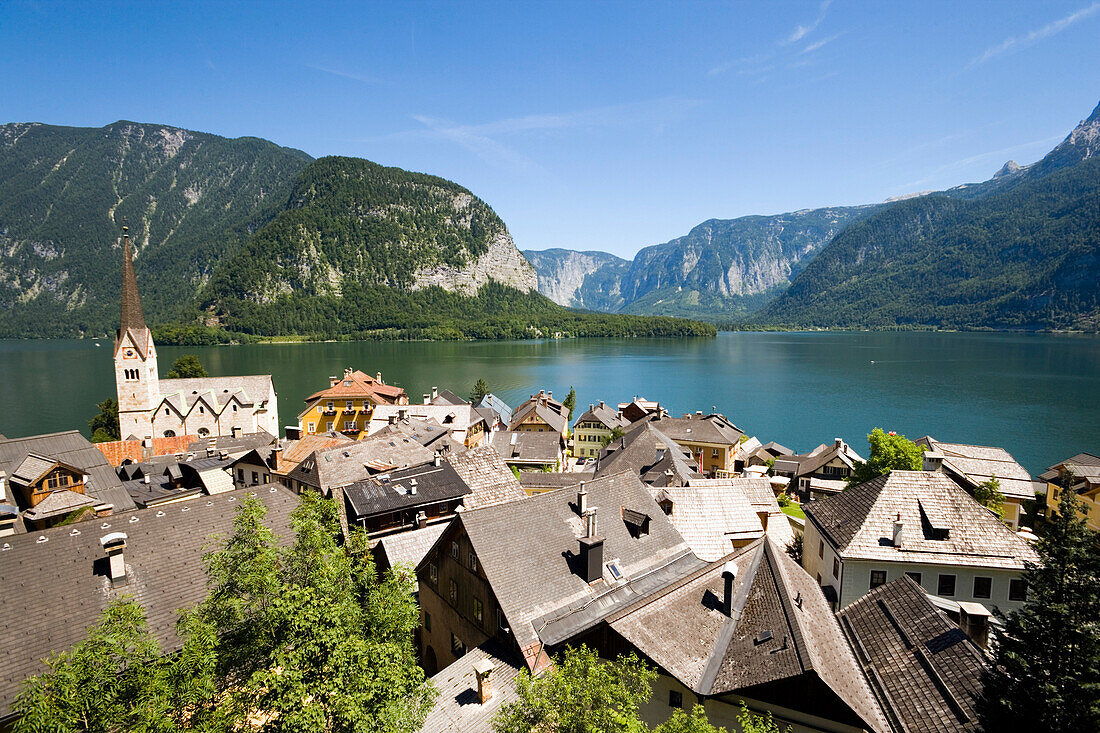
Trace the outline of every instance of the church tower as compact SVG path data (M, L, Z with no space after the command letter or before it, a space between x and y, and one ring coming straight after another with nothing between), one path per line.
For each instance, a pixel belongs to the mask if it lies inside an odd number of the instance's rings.
M132 250L127 227L123 226L123 268L120 325L114 345L116 387L119 410L120 434L123 439L134 437L141 439L153 437L152 418L160 400L157 357L152 337L144 319L132 258Z

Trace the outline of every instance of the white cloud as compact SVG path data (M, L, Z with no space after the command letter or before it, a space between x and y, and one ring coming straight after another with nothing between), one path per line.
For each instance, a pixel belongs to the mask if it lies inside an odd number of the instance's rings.
M832 0L823 0L820 6L819 13L816 19L808 25L798 25L787 39L787 43L794 43L802 39L814 31L823 21L830 4Z
M307 64L307 67L316 71L368 84L382 84L382 80L365 75L313 64Z
M799 52L801 54L811 53L819 49L840 37L844 33L837 33L833 35L815 42L808 45Z
M980 56L973 61L971 65L981 64L995 57L1010 51L1018 47L1029 45L1056 34L1100 11L1100 2L1095 2L1087 7L1081 9L1019 37L1011 37L999 44L989 48Z

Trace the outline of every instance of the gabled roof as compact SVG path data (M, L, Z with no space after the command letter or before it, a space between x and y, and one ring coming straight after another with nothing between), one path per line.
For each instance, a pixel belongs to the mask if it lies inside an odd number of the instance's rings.
M66 489L49 492L48 496L32 508L25 511L23 516L33 521L62 516L82 507L93 507L97 502L92 498L80 493Z
M170 404L178 413L187 415L199 401L205 402L214 412L221 413L233 400L245 406L252 406L270 402L276 395L270 375L247 375L239 376L166 379L159 379L159 392L162 397L160 404Z
M524 431L513 432L507 431L496 431L487 434L488 444L508 463L523 463L547 465L555 464L561 457L563 437L558 432L545 432L541 433Z
M467 432L472 427L484 421L481 415L469 404L452 405L444 404L415 404L411 405L379 405L373 409L366 433L372 436L394 421L405 419L424 420L431 420L450 432L459 441L465 440Z
M344 487L343 493L352 511L348 521L353 523L363 518L410 508L437 504L460 498L470 493L470 489L453 468L446 462L437 466L430 464L394 471L380 476L352 483Z
M292 479L307 485L316 487L326 494L333 488L345 486L373 475L407 467L421 465L432 461L436 454L409 437L388 436L379 439L369 438L315 452L299 463L287 476Z
M1000 485L999 490L1004 496L1021 500L1031 500L1035 498L1030 475L1004 448L940 442L929 436L916 439L915 443L943 454L943 469L950 475L957 476L972 489L984 482L996 477Z
M421 730L424 733L487 733L492 730L492 718L503 705L518 699L516 691L517 679L524 662L492 638L481 645L469 650L464 656L430 678L440 693ZM493 691L492 697L484 704L479 703L474 666L485 663L492 665L490 678Z
M692 550L699 558L707 562L712 562L729 554L734 548L733 541L743 545L745 541L759 539L764 533L763 525L743 491L732 487L707 487L693 486L672 486L651 490L659 504L671 501L672 509L669 518Z
M277 441L276 437L262 430L252 433L243 433L237 437L230 435L211 436L193 442L188 445L188 451L199 454L210 449L242 454L250 450L276 445Z
M501 399L495 395L490 393L484 396L475 404L475 407L484 418L486 415L485 410L490 410L497 416L503 424L507 425L511 421L512 410L510 406ZM492 425L491 421L487 418L487 424Z
M308 403L321 399L333 399L368 398L377 404L395 404L401 396L406 396L403 388L385 384L377 378L380 374L373 377L359 370L352 371L348 370L342 379L338 379L335 383L328 388L315 392L304 400Z
M568 427L568 410L562 403L552 399L547 393L541 391L538 395L534 395L514 410L509 425L509 429L513 429L526 420L533 414L540 420L558 432L564 434Z
M849 468L854 468L855 463L864 459L844 441L838 438L831 444L822 444L809 453L805 454L783 456L775 461L775 470L793 473L795 478L813 473L834 459L838 459Z
M447 522L434 523L423 528L389 535L380 538L374 548L375 557L385 560L384 567L393 567L400 563L406 563L416 568L447 527Z
M771 539L766 537L707 566L674 585L607 619L612 630L695 693L706 696L727 694L775 683L793 689L788 683L800 678L816 677L854 713L850 722L877 731L889 730L880 709L816 582ZM732 613L728 616L721 610L724 593L723 570L733 567ZM794 696L785 704L798 710L800 701Z
M592 480L595 476L589 472L554 472L532 471L520 471L519 476L519 484L523 489L535 492L574 487L583 482Z
M1038 477L1044 481L1054 481L1058 479L1062 469L1067 468L1074 471L1077 474L1088 473L1088 468L1100 466L1100 457L1090 453L1083 452L1056 464Z
M376 432L372 433L371 437L380 438L392 435L399 435L412 438L425 447L435 450L444 449L450 451L460 452L465 450L465 445L454 439L451 435L451 431L445 428L433 419L417 418L407 418L393 423L389 423Z
M987 665L983 654L951 620L931 603L922 588L908 576L904 576L872 590L838 612L842 627L887 714L897 729L917 733L977 732L981 730L975 707L982 690L981 676Z
M471 493L463 498L463 506L469 510L526 498L526 493L511 471L493 447L481 446L458 455L448 456L445 461L450 465L470 488Z
M30 452L12 472L11 477L24 485L29 486L35 483L58 465L57 461Z
M618 412L602 402L598 404L592 405L575 421L574 425L584 422L598 422L605 426L607 429L624 428L630 424L627 420L621 417Z
M709 414L686 414L679 418L668 417L658 413L648 417L648 422L659 428L661 432L675 440L683 442L696 442L720 445L738 446L743 432L723 415L715 413Z
M438 405L471 405L469 401L463 399L448 389L444 389L438 391L432 399L430 403Z
M793 538L793 532L789 521L779 505L769 479L765 477L736 477L717 479L693 478L687 484L697 492L697 500L704 511L712 501L739 501L725 497L743 496L758 523L760 512L768 514L767 534L773 538L781 547L785 547ZM728 546L721 554L729 552ZM710 497L716 495L716 500Z
M564 641L601 621L609 612L701 565L635 475L624 473L586 483L588 507L596 508L598 534L604 538L603 555L605 562L617 560L625 580L616 584L605 567L603 578L589 585L575 570L580 538L584 536L584 522L577 512L575 492L553 491L516 501L459 513L453 522L467 534L487 579L529 667L544 665L543 647ZM635 538L622 518L623 509L638 511L650 517L648 533Z
M835 495L803 505L806 516L830 541L844 559L866 559L886 561L1022 569L1025 561L1037 561L1038 557L1029 542L1010 529L947 476L937 472L896 470ZM899 514L903 525L902 548L893 546L893 525ZM948 535L941 539L944 529Z
M292 468L304 460L311 454L318 451L322 451L342 445L356 442L351 438L335 431L321 434L307 435L298 440L285 440L282 454L280 471L286 472L286 467Z
M264 486L157 508L122 513L101 519L0 539L0 616L5 622L0 625L0 718L7 717L22 680L46 670L43 659L78 642L112 599L131 595L145 608L150 630L167 653L180 649L180 642L174 631L179 609L188 608L205 598L208 585L202 560L212 536L229 534L236 507L253 492L269 510L265 522L283 543L290 540L289 514L297 503L297 496L282 487ZM114 588L102 569L106 557L99 538L119 530L127 535L124 553L129 582Z
M658 428L659 423L643 423L628 432L620 439L609 444L601 450L597 457L595 473L596 477L629 470L640 476L644 483L654 486L664 486L684 483L693 478L702 478L688 450L678 445L675 440Z

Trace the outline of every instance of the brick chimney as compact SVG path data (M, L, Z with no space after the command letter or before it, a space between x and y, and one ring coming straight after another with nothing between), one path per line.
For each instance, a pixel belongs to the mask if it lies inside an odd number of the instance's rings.
M108 575L113 585L125 585L127 578L124 555L127 536L125 532L114 532L103 536L100 540L109 560Z
M479 704L483 705L491 699L493 692L492 688L491 675L494 669L492 664L487 658L474 663L474 670L477 683Z

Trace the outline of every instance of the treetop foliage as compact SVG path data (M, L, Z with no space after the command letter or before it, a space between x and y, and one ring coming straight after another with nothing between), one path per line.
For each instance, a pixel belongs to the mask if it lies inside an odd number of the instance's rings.
M171 370L164 377L168 379L181 378L196 378L207 377L208 375L197 356L192 354L185 354L176 359Z
M856 485L886 474L895 469L902 470L918 471L923 469L923 448L904 436L893 432L888 433L877 427L867 436L870 449L868 461L856 462L854 469L848 480L848 485Z

